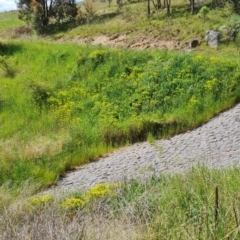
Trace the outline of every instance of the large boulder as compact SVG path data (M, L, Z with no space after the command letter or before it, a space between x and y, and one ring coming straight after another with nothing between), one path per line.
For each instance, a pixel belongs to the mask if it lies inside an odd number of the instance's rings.
M219 29L219 30L221 33L221 41L225 42L230 41L235 41L236 38L238 33L238 29L237 28L235 29L225 26L221 26Z
M206 33L205 39L210 47L217 47L220 43L221 38L221 34L219 32L212 30L207 30Z

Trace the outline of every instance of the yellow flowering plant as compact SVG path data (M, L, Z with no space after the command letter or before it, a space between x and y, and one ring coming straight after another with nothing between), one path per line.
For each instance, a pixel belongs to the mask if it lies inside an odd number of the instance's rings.
M52 201L53 199L53 197L49 194L45 194L47 195L32 197L30 200L30 204L35 206L38 205L44 205Z
M93 200L102 199L104 199L110 197L110 198L116 196L116 188L119 188L123 186L123 184L102 183L95 185L94 187L90 189L81 197L69 197L64 200L61 205L61 208L64 210L75 210L80 209L84 207Z
M83 200L79 199L80 198L70 197L72 198L67 198L62 202L61 207L64 210L72 210L82 208L84 205L85 204Z

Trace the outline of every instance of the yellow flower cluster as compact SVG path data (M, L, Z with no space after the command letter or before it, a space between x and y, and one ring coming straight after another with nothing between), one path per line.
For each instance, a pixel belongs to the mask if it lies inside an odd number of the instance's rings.
M81 198L83 199L73 197L69 198L66 198L61 205L62 209L67 210L71 210L78 209L83 207L89 202L94 199L104 198L108 197L112 197L116 194L115 193L114 189L118 188L122 186L122 184L113 184L105 183L101 183L94 186L94 187L87 191L85 195Z
M34 197L30 199L30 202L32 205L45 204L53 200L52 196L48 194L47 195Z
M63 105L62 105L54 112L56 117L58 118L59 122L69 122L71 121L72 113L74 106L75 103L72 101L70 101L68 102Z
M215 57L211 57L210 60L211 64L215 64L220 62L221 60L220 59Z
M203 56L201 55L197 55L195 58L196 63L197 62L203 59Z
M84 201L78 198L71 197L73 198L68 198L64 200L64 201L61 205L62 209L69 210L77 209L83 207L84 205Z
M84 197L85 200L89 200L95 198L102 198L110 196L114 196L114 189L120 187L120 184L111 184L101 183L94 186L94 187L87 191L86 195Z
M213 78L213 79L207 81L204 86L205 88L206 89L210 91L218 84L218 79L217 78Z
M93 51L93 52L89 54L89 58L96 59L94 58L104 57L104 56L106 53L106 51L102 50L97 50Z
M199 103L199 100L194 96L193 95L189 101L188 106L188 108L192 109L193 108Z

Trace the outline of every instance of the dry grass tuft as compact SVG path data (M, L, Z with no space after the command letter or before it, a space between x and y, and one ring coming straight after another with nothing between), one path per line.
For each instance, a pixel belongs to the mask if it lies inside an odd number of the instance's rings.
M84 239L88 240L95 239L112 239L116 240L129 239L127 240L136 239L141 239L143 232L139 223L130 221L122 216L118 218L112 218L113 213L106 209L104 202L99 202L94 205L91 211L87 211L79 210L76 212L59 211L55 203L48 205L46 205L42 208L37 207L23 205L18 205L11 209L4 209L0 221L0 239L4 240L7 239L17 240L36 239L34 240L51 239L53 240L64 239L68 240L73 239Z

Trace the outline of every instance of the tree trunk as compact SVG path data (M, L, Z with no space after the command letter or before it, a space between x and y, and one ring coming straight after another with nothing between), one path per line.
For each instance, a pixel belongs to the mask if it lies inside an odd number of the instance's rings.
M153 5L156 10L158 9L156 4L155 4L154 0L152 0Z
M49 21L49 19L48 14L49 16L48 8L48 4L47 0L41 0L41 4L42 8L41 18L42 26L47 26Z
M154 6L155 9L158 10L161 8L161 0L157 0L156 4L154 0L152 0L152 2Z
M190 0L190 6L191 14L193 15L194 14L195 6L195 0Z
M167 15L169 18L170 14L171 0L165 0L167 9Z
M150 7L150 0L147 0L147 14L149 17L151 12Z

